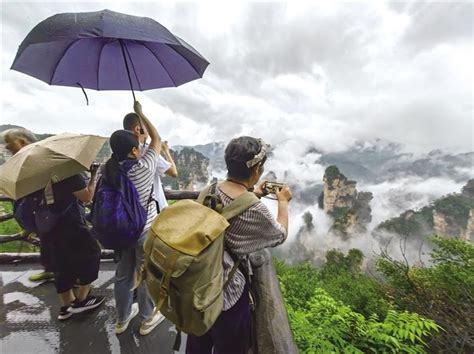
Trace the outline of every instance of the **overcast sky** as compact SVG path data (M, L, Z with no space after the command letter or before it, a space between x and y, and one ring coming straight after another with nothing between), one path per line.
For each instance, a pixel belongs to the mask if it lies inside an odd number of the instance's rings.
M21 41L37 23L56 13L94 11L106 8L134 15L151 17L191 44L211 63L203 78L180 87L140 92L138 98L164 138L172 144L200 144L212 141L225 141L234 136L245 134L262 137L274 145L288 144L298 150L297 146L312 146L330 151L343 149L357 140L371 140L379 138L406 144L412 149L420 151L447 147L465 151L473 151L473 3L468 2L422 3L337 3L327 2L323 5L305 5L301 3L244 3L223 1L203 4L195 3L40 3L2 2L2 57L1 84L2 110L1 123L19 124L39 133L75 132L107 135L120 128L122 117L133 108L130 92L87 91L91 104L87 107L81 89L50 86L26 75L9 69Z

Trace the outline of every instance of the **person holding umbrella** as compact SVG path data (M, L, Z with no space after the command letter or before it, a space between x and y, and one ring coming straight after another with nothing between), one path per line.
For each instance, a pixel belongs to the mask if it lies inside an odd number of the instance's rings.
M35 134L28 130L24 128L13 128L7 130L3 132L3 137L5 144L5 148L14 156L21 148L37 141ZM29 278L30 281L45 281L54 280L54 274L52 266L48 261L48 251L46 243L40 241L40 250L41 262L44 268L44 271L36 274L32 274Z
M145 240L145 236L157 214L157 207L150 197L153 191L153 183L157 167L157 163L161 148L161 139L157 130L143 113L141 104L136 100L133 109L143 124L151 139L149 146L144 154L141 150L138 136L127 130L117 130L110 136L110 145L113 153L111 158L106 163L103 170L102 179L109 185L114 185L123 164L131 161L136 161L126 173L128 178L132 182L136 189L140 203L147 212L146 222L142 232L137 241L132 246L120 249L118 253L118 258L114 288L114 294L116 303L117 321L115 325L115 334L121 334L127 329L130 322L139 313L142 320L139 332L142 335L147 335L163 321L164 317L158 312L153 316L154 305L144 283L139 286L137 291L138 305L133 303L133 294L132 290L136 274L142 266L144 257L143 244Z
M0 167L0 192L16 201L14 213L15 217L26 230L37 233L42 241L47 243L48 253L48 260L55 272L55 285L61 305L58 316L58 320L65 320L73 314L90 310L100 306L105 299L100 296L92 296L90 283L97 279L101 252L97 242L92 236L86 224L83 202L90 202L94 194L96 169L91 171L92 175L88 185L81 173L90 168L94 160L106 139L98 136L65 133L56 135L23 147ZM76 292L72 290L76 281L79 286Z
M171 155L167 140L161 143L161 154L158 156L157 167L154 180L154 199L157 204L157 209L158 213L168 205L166 199L161 181L161 176L165 175L176 178L179 175L173 158ZM148 133L140 125L140 118L134 111L133 113L129 113L124 117L123 124L124 129L133 132L138 138L141 145L142 143L142 153L145 153L147 146L146 141L148 137ZM142 129L144 134L140 134Z
M78 174L52 185L55 202L49 207L52 211L62 215L56 226L46 237L52 251L52 261L56 269L55 285L61 301L61 306L58 319L65 320L73 314L91 310L101 305L105 297L91 295L91 283L98 278L101 251L97 242L91 233L86 223L84 204L92 201L96 183L97 167L91 167L91 175L88 185L82 174ZM75 294L73 290L75 283L79 285Z

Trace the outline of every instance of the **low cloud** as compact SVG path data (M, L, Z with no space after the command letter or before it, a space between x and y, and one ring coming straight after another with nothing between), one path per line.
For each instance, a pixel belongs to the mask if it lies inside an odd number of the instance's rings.
M79 89L49 86L20 73L8 70L20 42L38 22L58 12L96 11L105 8L141 16L151 16L197 48L211 63L203 79L175 88L149 91L137 94L146 111L160 128L162 134L175 144L193 144L228 140L236 135L247 134L265 137L272 144L279 145L288 140L337 151L357 140L373 139L379 137L409 145L412 150L424 151L439 147L454 147L459 150L472 150L472 120L472 4L448 3L405 4L379 3L320 4L256 3L215 5L191 3L160 4L148 3L2 3L2 122L23 125L38 132L87 131L108 135L112 124L119 126L122 116L131 109L131 94L124 92L88 92L92 104L85 110L83 96Z

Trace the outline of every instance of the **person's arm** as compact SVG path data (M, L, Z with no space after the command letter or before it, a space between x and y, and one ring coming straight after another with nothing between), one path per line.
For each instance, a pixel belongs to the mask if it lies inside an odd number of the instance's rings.
M139 116L145 128L148 133L151 140L150 144L149 144L148 148L151 149L155 150L157 154L160 154L161 150L161 138L157 130L147 117L143 114L142 108L141 104L137 101L135 101L134 104L134 109L135 113Z
M87 187L78 191L73 192L74 196L84 203L88 203L92 201L93 199L94 194L96 186L96 179L98 168L98 166L95 166L90 168L91 176Z
M288 186L285 186L275 193L277 194L276 195L278 200L278 207L277 222L281 224L286 230L288 233L288 209L289 201L291 200L292 196L291 192Z
M178 173L176 165L174 161L170 152L169 147L167 141L163 141L161 145L162 149L162 153L163 157L172 165L165 171L165 174L169 176L174 178L178 177Z

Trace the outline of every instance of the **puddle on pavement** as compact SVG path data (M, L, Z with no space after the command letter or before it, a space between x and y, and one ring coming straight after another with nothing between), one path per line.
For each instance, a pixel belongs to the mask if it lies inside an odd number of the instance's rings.
M158 353L171 354L175 336L174 326L165 321L154 331L144 338L137 333L140 325L138 318L131 323L128 331L119 336L115 335L114 325L115 317L113 294L113 267L107 266L101 272L98 280L95 285L95 292L107 297L106 302L97 310L82 314L74 315L69 319L63 322L58 321L56 317L59 310L59 304L53 283L38 284L28 280L29 276L39 271L39 269L32 270L23 266L23 270L10 266L8 271L0 268L0 354L57 353L75 354L92 353L106 354L111 353ZM185 337L183 337L182 346L179 353L184 353Z

